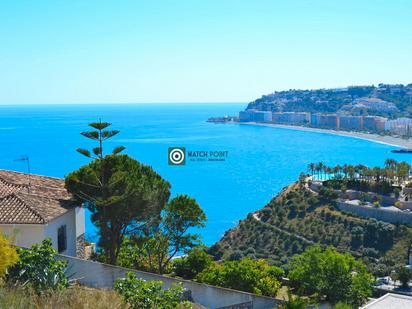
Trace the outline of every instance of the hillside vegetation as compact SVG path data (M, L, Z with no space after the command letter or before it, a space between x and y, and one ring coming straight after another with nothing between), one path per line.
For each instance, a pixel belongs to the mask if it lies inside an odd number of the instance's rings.
M324 246L333 246L342 252L349 252L356 257L363 259L370 271L377 275L389 274L397 265L406 265L408 258L408 252L412 237L412 228L400 225L395 225L371 219L360 218L338 211L334 206L335 193L329 190L322 190L319 195L312 192L300 183L295 183L285 189L267 205L256 213L250 214L234 228L226 232L223 238L208 250L218 259L238 259L243 257L262 258L268 259L270 263L281 266L286 264L293 255L301 253L309 246L318 243Z
M404 85L389 85L381 84L377 87L373 86L353 86L345 88L333 89L297 90L279 91L266 95L250 103L247 108L254 109L272 111L293 111L322 112L331 113L339 111L348 112L352 114L366 114L393 117L408 116L412 115L411 97L412 93L412 84Z

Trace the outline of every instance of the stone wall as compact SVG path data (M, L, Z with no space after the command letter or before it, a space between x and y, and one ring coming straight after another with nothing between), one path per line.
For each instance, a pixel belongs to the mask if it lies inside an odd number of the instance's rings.
M76 238L76 257L83 259L85 259L86 258L85 253L85 234L82 234Z
M219 308L223 307L239 305L246 303L252 303L252 309L272 309L284 301L277 299L229 289L212 286L191 281L168 277L146 272L138 271L116 266L90 261L68 256L58 255L58 259L66 260L68 263L67 275L72 279L77 279L82 284L89 287L100 288L112 288L116 279L125 277L126 272L133 271L137 277L147 280L161 280L164 284L164 288L169 288L172 283L182 283L185 288L190 291L193 301L208 308Z
M397 201L398 201L395 197L377 194L372 192L364 192L352 190L348 190L345 192L338 190L333 190L339 194L339 198L349 200L361 200L363 195L366 193L365 200L367 202L372 203L376 201L376 197L378 197L381 205L386 206L394 206ZM404 210L407 209L412 210L412 201L408 201L400 200L399 208ZM318 193L322 185L316 182L312 182L309 188Z
M366 192L351 190L347 190L343 192L339 190L334 190L339 196L339 197L343 199L356 200L360 200L361 198L361 193L366 194L365 199L366 201L371 202L375 201L377 196L378 197L379 197L381 205L387 206L391 206L394 205L397 200L394 197L382 195L376 193L370 192ZM312 182L310 186L310 187L313 191L318 192L322 186L318 183Z
M412 213L400 211L389 210L382 207L377 208L360 205L356 205L342 201L338 201L337 204L338 209L344 212L347 212L361 217L370 218L374 218L383 221L396 224L397 223L411 225L412 227Z

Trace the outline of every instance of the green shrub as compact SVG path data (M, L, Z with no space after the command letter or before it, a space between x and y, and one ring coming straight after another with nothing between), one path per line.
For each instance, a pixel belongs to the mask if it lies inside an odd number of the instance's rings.
M190 303L182 300L184 289L181 285L172 285L172 287L168 289L162 289L163 283L160 281L146 281L140 278L137 278L132 272L128 272L125 278L116 280L115 285L115 289L122 297L125 303L129 305L131 309L152 309L154 308L171 309L175 308L180 305L184 305L184 308L191 308Z
M182 277L186 279L193 279L201 272L206 268L209 267L213 260L212 256L205 252L205 247L199 246L191 250L186 257L179 258L174 260L173 265L174 271L176 275Z
M395 271L395 276L397 280L399 280L404 288L408 287L408 285L410 281L412 278L412 271L408 268L404 266L398 266Z
M350 305L346 303L342 302L340 302L336 303L333 307L333 309L353 309L353 306Z
M280 280L283 275L283 270L278 267L268 265L265 260L253 260L246 258L239 261L229 261L222 263L213 263L210 267L206 269L197 276L197 280L201 282L223 287L269 296L276 296L277 293L281 285Z
M367 271L365 266L361 261L357 261L349 253L341 254L331 247L323 250L318 245L307 248L301 255L295 255L292 259L289 266L289 276L292 286L296 287L299 293L305 295L311 295L326 296L327 300L334 302L342 301L347 302L356 307L360 306L372 294L372 288L373 278Z
M280 308L285 309L305 309L307 306L307 301L304 300L304 299L299 296L293 296L289 291L288 293L288 301L286 301L284 305Z
M49 290L61 290L69 286L69 281L65 274L65 271L67 267L67 261L56 260L57 251L52 246L51 239L44 239L41 245L35 244L29 249L18 248L19 262L11 268L9 270L7 277L8 282L25 286L28 285L33 288L36 292L40 293Z

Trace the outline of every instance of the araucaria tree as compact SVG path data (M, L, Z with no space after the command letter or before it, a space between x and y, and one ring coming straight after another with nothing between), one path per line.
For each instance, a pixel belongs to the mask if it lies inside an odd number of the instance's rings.
M112 124L107 122L103 122L102 123L100 119L99 122L91 123L88 125L96 130L81 132L80 134L90 139L98 142L98 146L92 149L93 156L89 150L82 148L78 148L77 151L83 155L87 157L101 160L104 156L103 151L103 142L108 139L118 134L121 131L115 130L105 130ZM119 146L112 149L112 154L117 154L123 151L126 148L123 146ZM106 180L105 179L102 174L102 181ZM103 182L102 185L103 187Z
M115 265L123 239L126 235L139 229L150 221L158 219L170 196L170 184L166 181L150 167L143 165L126 155L118 154L125 148L121 146L115 148L110 155L104 155L102 143L120 132L115 130L107 130L111 123L97 122L89 125L96 130L80 133L84 136L98 142L98 146L89 151L84 149L76 150L85 156L93 159L93 161L68 175L65 180L66 188L90 209L92 222L97 226L99 235L99 246L102 250L106 261Z

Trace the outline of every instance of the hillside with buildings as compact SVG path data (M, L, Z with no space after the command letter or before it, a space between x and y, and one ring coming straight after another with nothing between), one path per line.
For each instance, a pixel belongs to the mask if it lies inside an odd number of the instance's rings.
M247 109L255 109L263 111L282 112L305 112L316 113L349 112L354 115L375 115L389 117L396 116L396 117L412 115L412 106L410 106L412 91L412 84L405 85L399 84L394 85L386 84L379 84L378 87L372 86L352 86L343 88L329 89L303 90L297 90L279 91L266 95L248 104Z
M362 131L383 134L390 134L400 136L412 136L412 118L407 118L412 115L412 84L405 85L389 85L381 84L377 87L371 86L361 86L333 89L303 90L294 90L275 92L269 95L265 95L249 104L246 110L239 113L239 122L255 122L297 125L319 128L352 131Z
M250 214L234 228L226 232L222 239L209 250L217 259L235 259L244 257L263 258L278 266L285 265L293 255L301 253L308 247L316 243L326 246L333 246L342 252L349 252L356 257L363 259L372 273L378 276L388 275L399 266L410 264L409 253L412 239L411 216L410 210L412 205L409 201L411 193L408 176L388 176L392 167L369 169L363 166L327 167L314 164L311 176L304 176L297 182L287 187L264 207L258 211ZM408 167L400 162L399 171Z

